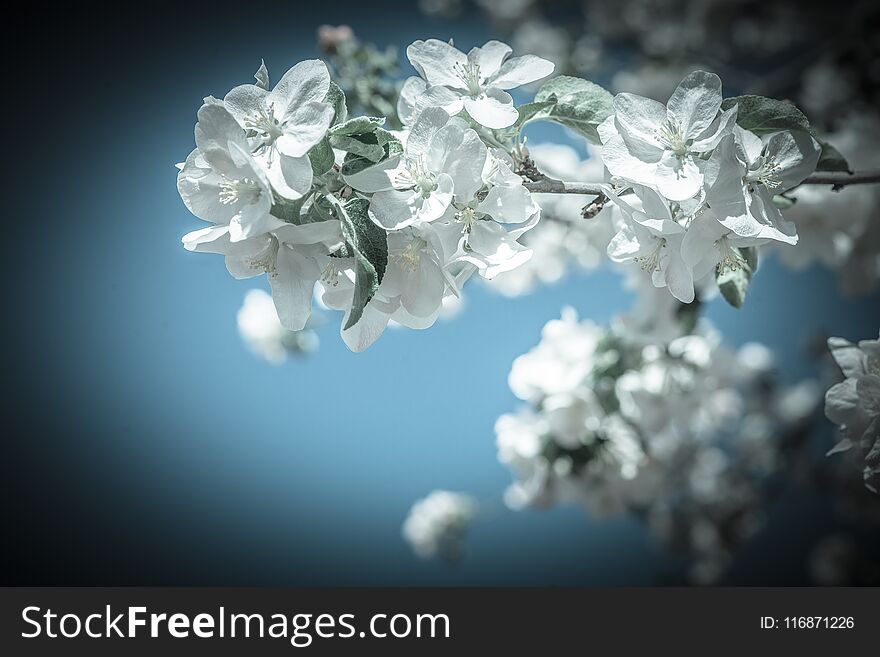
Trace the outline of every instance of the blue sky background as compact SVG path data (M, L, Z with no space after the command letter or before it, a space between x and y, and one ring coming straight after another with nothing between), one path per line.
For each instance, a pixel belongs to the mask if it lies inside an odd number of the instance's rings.
M599 323L628 308L631 300L613 271L571 275L561 284L510 300L473 284L463 314L428 331L390 330L374 347L360 355L349 353L337 335L339 316L331 315L316 356L274 368L254 358L239 340L234 319L246 290L265 281L234 281L227 274L221 257L184 252L179 237L203 224L187 212L175 191L175 168L193 146L192 128L201 98L249 80L263 57L274 80L301 58L315 57L314 30L321 23L349 22L363 39L403 46L417 38L452 36L465 49L492 36L478 20L439 24L405 7L392 19L365 8L319 10L284 10L255 28L217 19L205 28L196 19L165 38L138 37L135 25L114 69L91 71L83 93L69 96L51 128L57 160L40 186L25 187L39 201L21 226L21 243L5 277L17 315L7 327L7 405L27 430L16 439L17 461L7 463L17 494L29 496L29 527L18 540L70 542L86 557L18 566L22 573L81 573L96 583L318 584L649 584L675 579L682 566L656 546L634 518L595 522L573 507L513 514L500 501L511 474L496 461L493 428L497 416L518 406L505 381L513 359L537 343L541 327L567 304ZM790 381L815 372L802 350L817 331L859 339L877 335L878 295L856 302L840 299L833 276L818 270L794 275L768 259L757 278L745 308L737 312L715 300L707 311L733 346L755 339L772 347ZM456 566L417 561L400 536L400 526L412 502L436 487L471 492L486 505L468 540L466 559ZM739 582L798 582L804 567L796 547L826 531L829 521L826 501L795 496L781 500L775 521L734 571Z

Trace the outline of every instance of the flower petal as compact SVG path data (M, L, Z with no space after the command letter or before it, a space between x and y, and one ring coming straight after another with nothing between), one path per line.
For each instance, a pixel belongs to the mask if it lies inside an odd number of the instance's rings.
M656 147L659 143L655 133L667 119L667 111L665 106L658 102L638 95L627 93L619 93L613 98L614 116L616 122L632 136Z
M670 98L667 105L669 115L678 122L685 139L697 139L715 120L722 103L721 80L716 74L703 71L694 71L683 79L677 87Z
M697 163L691 157L679 157L670 152L666 152L656 167L655 180L657 189L668 199L674 201L683 201L691 198L698 193L703 183L703 175Z
M837 337L832 337L828 339L828 346L834 359L845 377L850 378L858 377L866 372L866 360L864 355L858 346L845 339Z
M780 170L778 176L781 183L776 193L788 190L799 184L815 171L821 152L821 148L814 138L807 132L796 130L782 132L773 134L767 142L767 153Z
M540 209L534 201L530 193L521 185L516 186L495 186L490 189L486 197L477 205L477 210L490 216L498 222L519 224L526 221Z
M345 182L355 189L367 193L371 193L393 189L393 183L405 170L400 156L398 155L387 159L373 166L368 167L357 173L344 176Z
M374 194L370 200L369 216L377 225L388 230L398 230L410 225L416 220L419 207L417 201L421 195L411 190L384 190Z
M274 105L276 112L285 113L292 104L301 105L313 102L323 102L329 90L330 78L328 69L323 61L316 59L299 62L287 71L278 82L265 101Z
M512 58L503 63L495 76L488 79L488 85L502 89L510 89L542 79L553 73L555 67L553 63L540 57L532 55L526 55Z
M244 84L233 88L226 95L223 102L228 110L237 121L243 126L246 119L251 117L263 108L268 94L266 90L251 84Z
M468 113L477 123L492 129L499 129L511 126L518 120L519 115L513 104L513 98L506 92L494 87L487 90L485 94L477 98L463 97L464 107Z
M404 125L408 125L412 123L415 118L416 101L426 90L427 86L426 82L421 78L416 76L410 76L404 83L400 91L397 104L397 113L400 120Z
M505 43L495 40L490 40L481 47L472 49L468 54L468 59L472 61L479 66L482 79L489 79L496 75L505 59L512 53L512 49Z
M279 154L273 161L266 174L269 182L276 193L288 200L296 200L304 196L311 188L313 180L313 171L308 156L295 157Z
M464 88L464 83L455 72L456 65L465 66L467 63L467 57L453 46L443 41L435 39L430 39L426 41L418 40L412 43L407 49L407 57L413 66L427 82L430 85L443 85L455 88Z
M452 201L454 188L454 184L451 177L444 173L437 177L437 188L421 201L417 210L417 219L426 222L430 222L443 216L450 205Z
M280 321L285 328L295 331L304 329L311 313L311 303L315 284L320 276L320 269L316 260L298 253L294 248L281 244L278 249L274 271L269 276L273 299Z
M320 102L310 102L295 106L285 116L285 125L283 134L276 141L276 146L281 153L293 157L302 157L325 136L334 116L334 110L330 105Z

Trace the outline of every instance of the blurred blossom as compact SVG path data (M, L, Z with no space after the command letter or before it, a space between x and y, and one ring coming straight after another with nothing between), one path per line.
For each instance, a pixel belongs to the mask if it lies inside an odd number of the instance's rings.
M321 51L329 54L333 54L339 51L342 46L354 41L354 34L352 29L346 25L335 26L327 25L323 25L318 28L318 44Z
M309 328L298 331L289 331L282 326L270 294L260 289L254 289L247 292L242 306L237 313L237 326L243 341L255 355L274 365L281 365L290 354L305 354L314 352L318 348L319 342L317 334Z
M580 320L570 307L545 326L538 345L514 361L509 380L512 392L529 405L496 420L498 459L512 470L515 480L504 496L508 506L515 509L575 502L596 518L633 511L665 545L689 556L691 581L710 584L723 576L735 549L762 527L766 492L764 483L783 466L782 437L801 430L821 399L813 382L784 387L775 380L772 354L762 345L751 343L734 352L724 346L720 334L706 322L695 322L685 306L648 283L638 287L636 308L656 307L657 312L620 317L606 327Z
M462 544L476 512L476 503L470 496L443 490L434 490L426 497L417 501L412 507L403 525L402 532L405 539L411 546L418 557L425 559L438 558L449 561L454 561L460 558L463 549Z
M880 340L863 340L856 344L841 338L833 337L828 340L828 346L844 377L843 381L830 388L825 396L825 412L830 421L840 426L841 439L828 454L852 450L862 455L864 462L863 476L866 487L876 494L880 480Z

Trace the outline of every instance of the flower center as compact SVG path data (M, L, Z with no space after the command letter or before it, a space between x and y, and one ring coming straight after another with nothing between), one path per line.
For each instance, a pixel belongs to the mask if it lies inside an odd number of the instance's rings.
M459 221L464 224L465 230L470 230L473 222L477 220L477 213L475 209L467 206L456 213L455 218Z
M436 177L425 167L423 156L420 156L416 159L408 161L405 170L397 175L394 183L398 186L411 188L417 190L424 198L428 198L432 192L437 189Z
M254 269L261 270L271 277L277 275L276 264L277 254L280 246L278 241L274 236L270 236L271 241L266 250L248 261L249 266Z
M264 145L270 144L283 134L283 126L274 115L274 106L271 102L268 107L262 106L250 117L247 117L244 121L244 128L251 130L263 141Z
M228 179L219 184L219 200L221 204L228 205L237 203L248 204L256 203L262 192L260 185L255 181L249 178L242 178L240 179Z
M395 258L403 270L410 272L414 272L418 268L421 258L421 252L427 244L425 240L419 237L415 237L407 246L395 253Z
M734 248L730 243L726 235L715 241L714 245L719 251L720 255L720 259L716 266L716 270L720 274L730 271L730 272L738 270L745 265L745 261L738 249Z
M666 238L656 239L656 244L652 250L647 254L642 256L638 256L633 259L640 264L642 270L648 272L660 271L660 261L662 254L662 250L666 245Z
M471 97L475 98L481 95L483 91L481 85L481 78L479 65L472 61L468 60L467 63L456 63L453 68L454 71L461 80Z
M781 185L781 181L779 177L782 168L769 156L763 154L759 159L754 168L746 175L746 181L752 183L756 182L764 185L769 189L775 189Z
M667 118L660 126L655 134L658 140L663 144L666 149L670 150L677 156L681 157L687 154L688 150L688 146L681 129L680 125L672 119Z
M334 259L330 257L329 261L322 271L321 276L321 280L323 284L334 287L338 287L339 281L340 269Z

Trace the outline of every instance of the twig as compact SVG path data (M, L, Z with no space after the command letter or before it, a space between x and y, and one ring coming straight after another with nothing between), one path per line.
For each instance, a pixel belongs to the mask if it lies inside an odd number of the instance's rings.
M592 195L598 197L603 195L602 187L606 183L590 182L566 182L547 178L537 181L524 183L525 188L533 193L571 194ZM880 183L880 170L865 170L852 173L838 172L817 173L807 178L802 184L817 185L831 185L836 189L855 184L873 184Z

